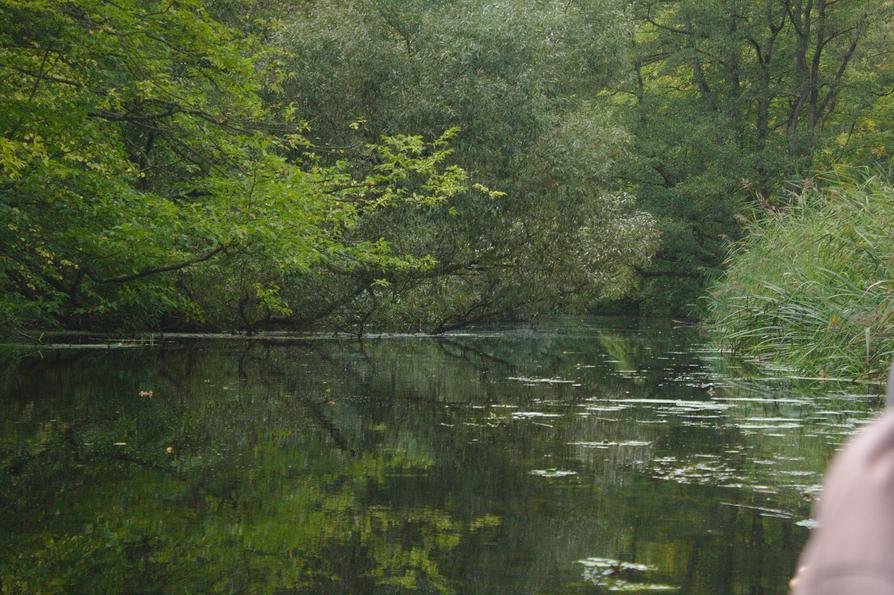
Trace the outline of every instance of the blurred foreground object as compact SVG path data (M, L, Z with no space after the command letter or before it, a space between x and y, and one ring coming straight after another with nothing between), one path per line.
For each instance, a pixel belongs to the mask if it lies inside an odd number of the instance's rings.
M888 384L888 410L849 441L833 461L827 474L817 513L818 527L813 533L802 555L797 574L790 583L793 595L877 595L894 593L894 411L892 407L894 366L891 367Z

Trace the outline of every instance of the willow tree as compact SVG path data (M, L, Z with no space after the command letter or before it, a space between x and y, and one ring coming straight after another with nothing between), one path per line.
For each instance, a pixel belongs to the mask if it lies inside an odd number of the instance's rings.
M612 111L596 106L594 94L626 75L618 65L625 52L628 22L622 4L613 0L550 1L534 3L511 0L447 1L348 0L334 3L294 3L274 41L290 55L282 94L308 122L310 139L332 153L332 160L348 158L381 135L404 131L430 136L450 127L458 127L454 158L472 177L503 193L484 202L466 192L456 196L449 209L387 209L367 218L352 231L355 239L390 238L406 254L431 255L436 263L430 270L381 271L371 267L331 268L314 268L295 283L324 284L326 300L300 308L309 319L324 315L348 323L375 323L441 330L489 318L524 315L587 305L598 295L620 295L631 287L635 268L646 263L654 243L653 220L638 209L633 195L609 190L609 168L627 149L628 134L613 122Z

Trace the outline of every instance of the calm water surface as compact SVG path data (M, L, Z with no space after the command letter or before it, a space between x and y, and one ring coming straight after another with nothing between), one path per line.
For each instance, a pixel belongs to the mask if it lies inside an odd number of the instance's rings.
M697 593L782 593L811 527L810 511L825 464L843 439L867 421L882 401L873 391L851 385L750 376L745 368L706 348L695 330L652 321L564 319L540 324L487 329L440 338L388 336L356 341L325 339L178 341L131 349L5 351L0 371L0 592L62 591L377 592L552 593L625 591Z

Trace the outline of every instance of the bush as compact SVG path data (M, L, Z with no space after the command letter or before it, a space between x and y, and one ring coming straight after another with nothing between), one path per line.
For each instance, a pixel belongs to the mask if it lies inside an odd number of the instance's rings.
M859 378L883 376L894 353L894 191L890 174L857 170L827 176L816 183L806 183L793 206L754 225L746 239L734 249L727 261L728 270L709 295L709 310L712 330L722 346L790 367L806 374Z

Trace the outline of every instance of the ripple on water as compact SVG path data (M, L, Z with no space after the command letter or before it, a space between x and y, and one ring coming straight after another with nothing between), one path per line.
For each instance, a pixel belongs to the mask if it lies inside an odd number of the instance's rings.
M579 406L584 407L586 412L594 412L598 413L603 412L616 412L625 410L631 408L627 405L609 405L599 406L581 405Z
M734 423L733 426L743 430L775 430L796 429L802 427L800 423L769 424L751 423Z
M513 419L520 419L543 418L554 418L561 417L561 414L553 413L548 413L533 411L520 411L514 412L511 415Z
M729 485L733 482L743 484L746 480L736 474L734 469L722 461L713 459L709 462L688 460L680 461L674 457L653 458L653 465L652 476L656 479L675 482L681 484L714 485Z
M567 443L570 445L578 446L586 448L596 448L601 449L613 447L643 447L650 446L652 443L648 441L630 440L626 441L604 441L594 442L580 441Z
M557 468L551 468L549 469L539 469L530 471L529 474L534 476L548 478L560 478L578 475L576 471L556 469Z
M573 384L577 382L576 380L571 380L559 378L539 378L519 376L517 377L507 377L508 380L512 380L532 385L537 384Z
M787 519L792 518L792 514L783 510L744 504L728 502L721 502L720 505L751 510L758 512L760 516L764 516Z
M608 558L591 557L575 562L584 566L583 577L585 581L609 591L620 592L637 592L676 591L677 587L670 585L653 583L637 582L630 579L640 573L656 571L655 567L649 565L633 562L626 562Z

